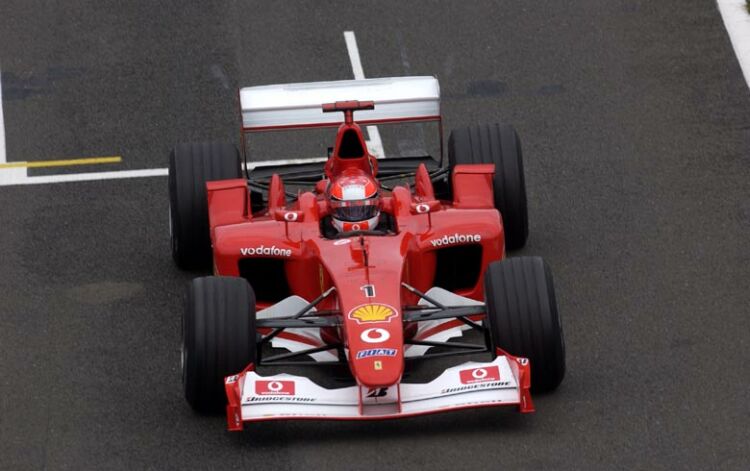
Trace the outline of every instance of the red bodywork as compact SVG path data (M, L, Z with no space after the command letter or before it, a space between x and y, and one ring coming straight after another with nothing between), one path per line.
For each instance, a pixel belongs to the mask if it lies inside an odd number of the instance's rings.
M481 245L481 256L475 283L455 293L470 298L483 301L483 274L488 264L504 257L504 236L501 216L494 206L492 181L495 165L456 165L451 176L453 200L449 201L436 200L431 180L424 165L417 167L412 191L408 186L395 186L392 191L381 191L381 211L393 217L395 234L378 236L358 235L347 238L327 239L321 234L321 221L329 212L324 195L327 182L345 169L355 167L364 170L377 179L377 160L366 151L361 157L340 158L339 152L345 135L355 132L363 147L367 149L360 127L352 119L352 110L364 107L368 103L346 102L326 106L331 110L345 112L346 120L338 129L334 150L324 167L326 178L309 191L301 191L293 203L287 205L282 178L274 174L270 181L267 211L251 214L250 193L245 179L227 180L207 183L210 226L216 275L240 276L240 261L247 258L273 259L282 261L290 293L311 301L333 286L336 292L317 305L318 310L334 310L342 313L343 323L340 331L324 332L333 341L342 341L348 350L348 359L352 374L359 385L370 388L388 387L399 383L404 369L404 336L414 334L402 321L402 306L417 304L418 297L402 287L402 281L423 292L434 286L438 250L465 245ZM357 352L375 347L396 349L396 356L357 359ZM259 310L273 303L264 300L263 293L257 293Z

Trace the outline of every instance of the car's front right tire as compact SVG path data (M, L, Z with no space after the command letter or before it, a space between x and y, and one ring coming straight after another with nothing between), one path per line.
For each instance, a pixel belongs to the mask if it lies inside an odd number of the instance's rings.
M192 408L203 413L220 412L226 404L224 377L239 373L256 360L255 294L247 281L242 278L209 276L194 279L189 287L186 306L183 314L182 375L185 398Z

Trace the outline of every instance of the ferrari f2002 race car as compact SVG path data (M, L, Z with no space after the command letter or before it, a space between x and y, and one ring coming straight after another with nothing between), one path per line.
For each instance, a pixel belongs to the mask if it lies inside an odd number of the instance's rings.
M550 270L540 257L505 258L507 250L523 247L528 233L526 196L520 140L512 126L494 124L455 129L448 138L446 160L443 150L439 84L434 77L403 77L250 87L240 90L242 150L224 143L178 144L169 160L170 227L173 257L179 268L213 270L213 275L192 280L183 317L182 371L185 399L199 412L225 410L229 430L241 430L245 422L284 419L382 419L489 406L514 406L523 413L534 411L531 392L553 390L561 383L565 370L564 343ZM338 127L327 158L258 162L247 148L246 136L256 132ZM385 157L368 148L365 132L375 141L373 126L398 123L429 123L439 128L440 156ZM411 374L416 364L462 355L473 360L448 366L422 382ZM298 370L309 371L316 367L331 367L349 383L332 387Z

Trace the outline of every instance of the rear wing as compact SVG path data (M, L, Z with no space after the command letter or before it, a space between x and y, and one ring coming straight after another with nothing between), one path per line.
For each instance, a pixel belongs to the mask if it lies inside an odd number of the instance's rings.
M343 113L323 113L322 104L353 100L374 102L374 110L359 110L356 115L356 122L362 125L394 122L417 121L440 121L440 93L438 81L435 77L424 76L302 83L259 86L242 88L239 92L243 131L247 132L297 128L339 126L343 121Z

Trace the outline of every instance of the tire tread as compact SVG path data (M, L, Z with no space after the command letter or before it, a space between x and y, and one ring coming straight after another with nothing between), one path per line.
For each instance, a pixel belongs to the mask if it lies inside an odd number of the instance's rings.
M188 351L188 357L183 367L183 382L187 401L197 411L207 413L221 410L226 401L223 381L224 377L241 371L256 359L255 295L247 281L241 278L212 276L193 279L189 289L183 323L183 348Z
M209 230L207 194L205 184L209 181L237 178L242 176L238 149L232 144L217 142L203 142L201 143L178 143L170 154L169 171L170 201L173 237L172 254L177 265L184 269L206 269L210 267L212 257Z
M513 355L527 357L531 361L532 387L535 391L548 391L556 388L563 379L565 370L564 342L550 269L540 257L514 257L490 264L485 275L485 296L487 308L487 321L493 344Z
M494 202L503 219L507 247L512 250L523 248L528 237L528 216L521 144L517 133L512 126L495 123L459 128L452 131L449 137L448 148L448 161L451 168L458 164L480 164L491 163L495 164L494 189Z

